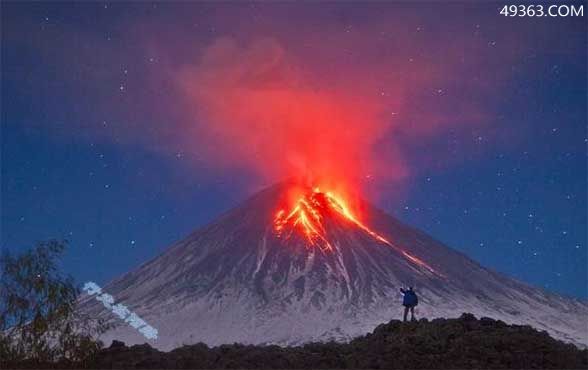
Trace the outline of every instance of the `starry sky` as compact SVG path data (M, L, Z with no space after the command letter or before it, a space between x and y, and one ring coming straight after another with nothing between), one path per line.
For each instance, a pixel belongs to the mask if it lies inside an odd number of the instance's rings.
M315 126L338 133L318 155L332 159L320 163L330 171L339 160L344 170L365 196L381 208L491 268L539 287L587 300L587 70L585 18L512 18L499 15L499 3L425 2L406 3L115 3L22 3L2 2L1 248L16 252L24 250L40 240L63 237L71 242L62 267L81 282L90 280L102 284L161 253L165 248L259 190L291 174L290 158L292 129L311 135ZM288 115L280 127L282 96L273 94L277 86L287 97L313 107L304 116ZM311 127L296 122L334 111L343 118L339 121L322 121ZM337 139L346 140L342 151Z

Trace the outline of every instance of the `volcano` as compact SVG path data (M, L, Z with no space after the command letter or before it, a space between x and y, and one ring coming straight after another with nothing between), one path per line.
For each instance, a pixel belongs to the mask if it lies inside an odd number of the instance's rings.
M284 198L293 184L284 182L261 191L237 207L168 248L164 253L109 283L103 289L158 330L158 339L148 340L89 296L82 298L81 308L92 315L108 319L114 327L101 338L107 343L114 338L133 344L148 342L159 349L168 350L186 344L201 342L211 345L230 343L294 345L310 341L345 341L371 331L378 325L400 316L402 311L399 288L411 284L419 294L417 317L458 317L464 312L500 319L508 323L527 324L550 333L553 337L582 346L588 345L588 303L544 291L483 267L463 254L446 246L420 231L406 225L364 201L359 205L366 216L360 221L342 200L330 192L309 188L293 202Z

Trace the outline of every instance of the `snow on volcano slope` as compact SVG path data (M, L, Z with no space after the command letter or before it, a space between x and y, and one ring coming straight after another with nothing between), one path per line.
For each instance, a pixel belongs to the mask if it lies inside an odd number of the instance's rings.
M276 236L274 225L276 206L286 192L288 184L282 183L266 189L168 249L161 255L109 283L103 289L159 330L158 340L149 340L117 318L92 297L83 297L80 307L88 313L109 319L116 327L103 336L105 343L115 338L131 344L148 342L159 349L168 350L184 344L202 342L212 345L238 342L252 344L271 343L289 345L312 341L336 340L344 341L372 330L379 324L401 316L399 287L412 285L420 296L417 317L457 317L463 312L500 319L508 323L527 324L547 331L556 338L583 346L588 345L588 303L544 291L487 269L467 257L367 204L361 205L370 217L367 224L385 238L390 246L331 212L325 213L323 222L332 250L326 251L310 246L306 237L295 233L288 238Z

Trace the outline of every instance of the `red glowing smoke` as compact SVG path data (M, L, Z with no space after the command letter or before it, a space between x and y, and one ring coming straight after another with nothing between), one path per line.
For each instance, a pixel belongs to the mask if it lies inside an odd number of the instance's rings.
M54 79L80 89L74 98L76 110L60 110L42 123L53 133L82 135L93 143L104 139L117 144L136 145L174 159L174 165L185 165L175 183L187 180L186 172L192 171L202 178L213 178L210 172L229 167L254 171L257 187L288 177L300 177L310 184L345 194L340 188L360 189L359 182L376 180L369 186L386 186L385 193L399 193L399 181L418 171L436 170L457 161L471 160L481 146L476 138L483 136L483 143L514 145L511 125L507 140L491 140L490 135L497 135L500 124L494 105L506 99L504 86L515 72L514 65L527 51L525 38L536 39L536 34L499 33L470 22L426 26L419 13L405 7L374 5L348 15L343 7L270 5L255 22L243 22L244 6L211 6L209 10L121 24L117 43L107 42L101 34L79 36L79 32L62 28L51 29L58 46L34 42L32 46L41 53L43 63L54 65L59 76ZM44 94L55 99L52 106L59 107L64 98L58 94ZM79 51L76 58L63 58L73 47ZM81 117L66 116L79 109ZM442 137L451 129L451 139ZM215 38L218 33L232 37ZM250 10L257 15L257 5Z
M198 64L183 69L178 75L178 80L194 108L194 120L201 122L196 133L202 140L213 143L212 147L223 152L218 161L253 167L260 173L272 177L297 177L307 179L314 185L349 183L363 177L370 177L381 168L373 150L376 143L390 127L393 119L388 107L375 97L377 91L370 97L353 88L352 83L330 86L324 78L313 79L312 73L304 73L300 65L296 65L277 41L269 39L259 40L243 47L230 39L221 39L208 48ZM388 155L384 160L388 176L399 178L404 175L405 169L398 157Z

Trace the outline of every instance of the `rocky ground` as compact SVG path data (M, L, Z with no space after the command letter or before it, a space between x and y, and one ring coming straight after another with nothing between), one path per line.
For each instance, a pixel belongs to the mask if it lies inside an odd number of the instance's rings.
M405 323L395 320L377 327L374 332L358 338L347 344L335 343L313 343L298 347L227 345L210 348L204 344L187 345L169 352L161 352L146 344L127 347L124 343L114 341L111 346L102 350L98 356L85 366L90 368L115 369L286 369L475 369L588 369L588 349L581 350L574 346L553 339L545 332L540 332L528 326L509 325L489 318L476 319L472 314L463 314L459 319L437 319L430 321L423 319L417 322ZM74 364L61 364L60 367L74 367Z

